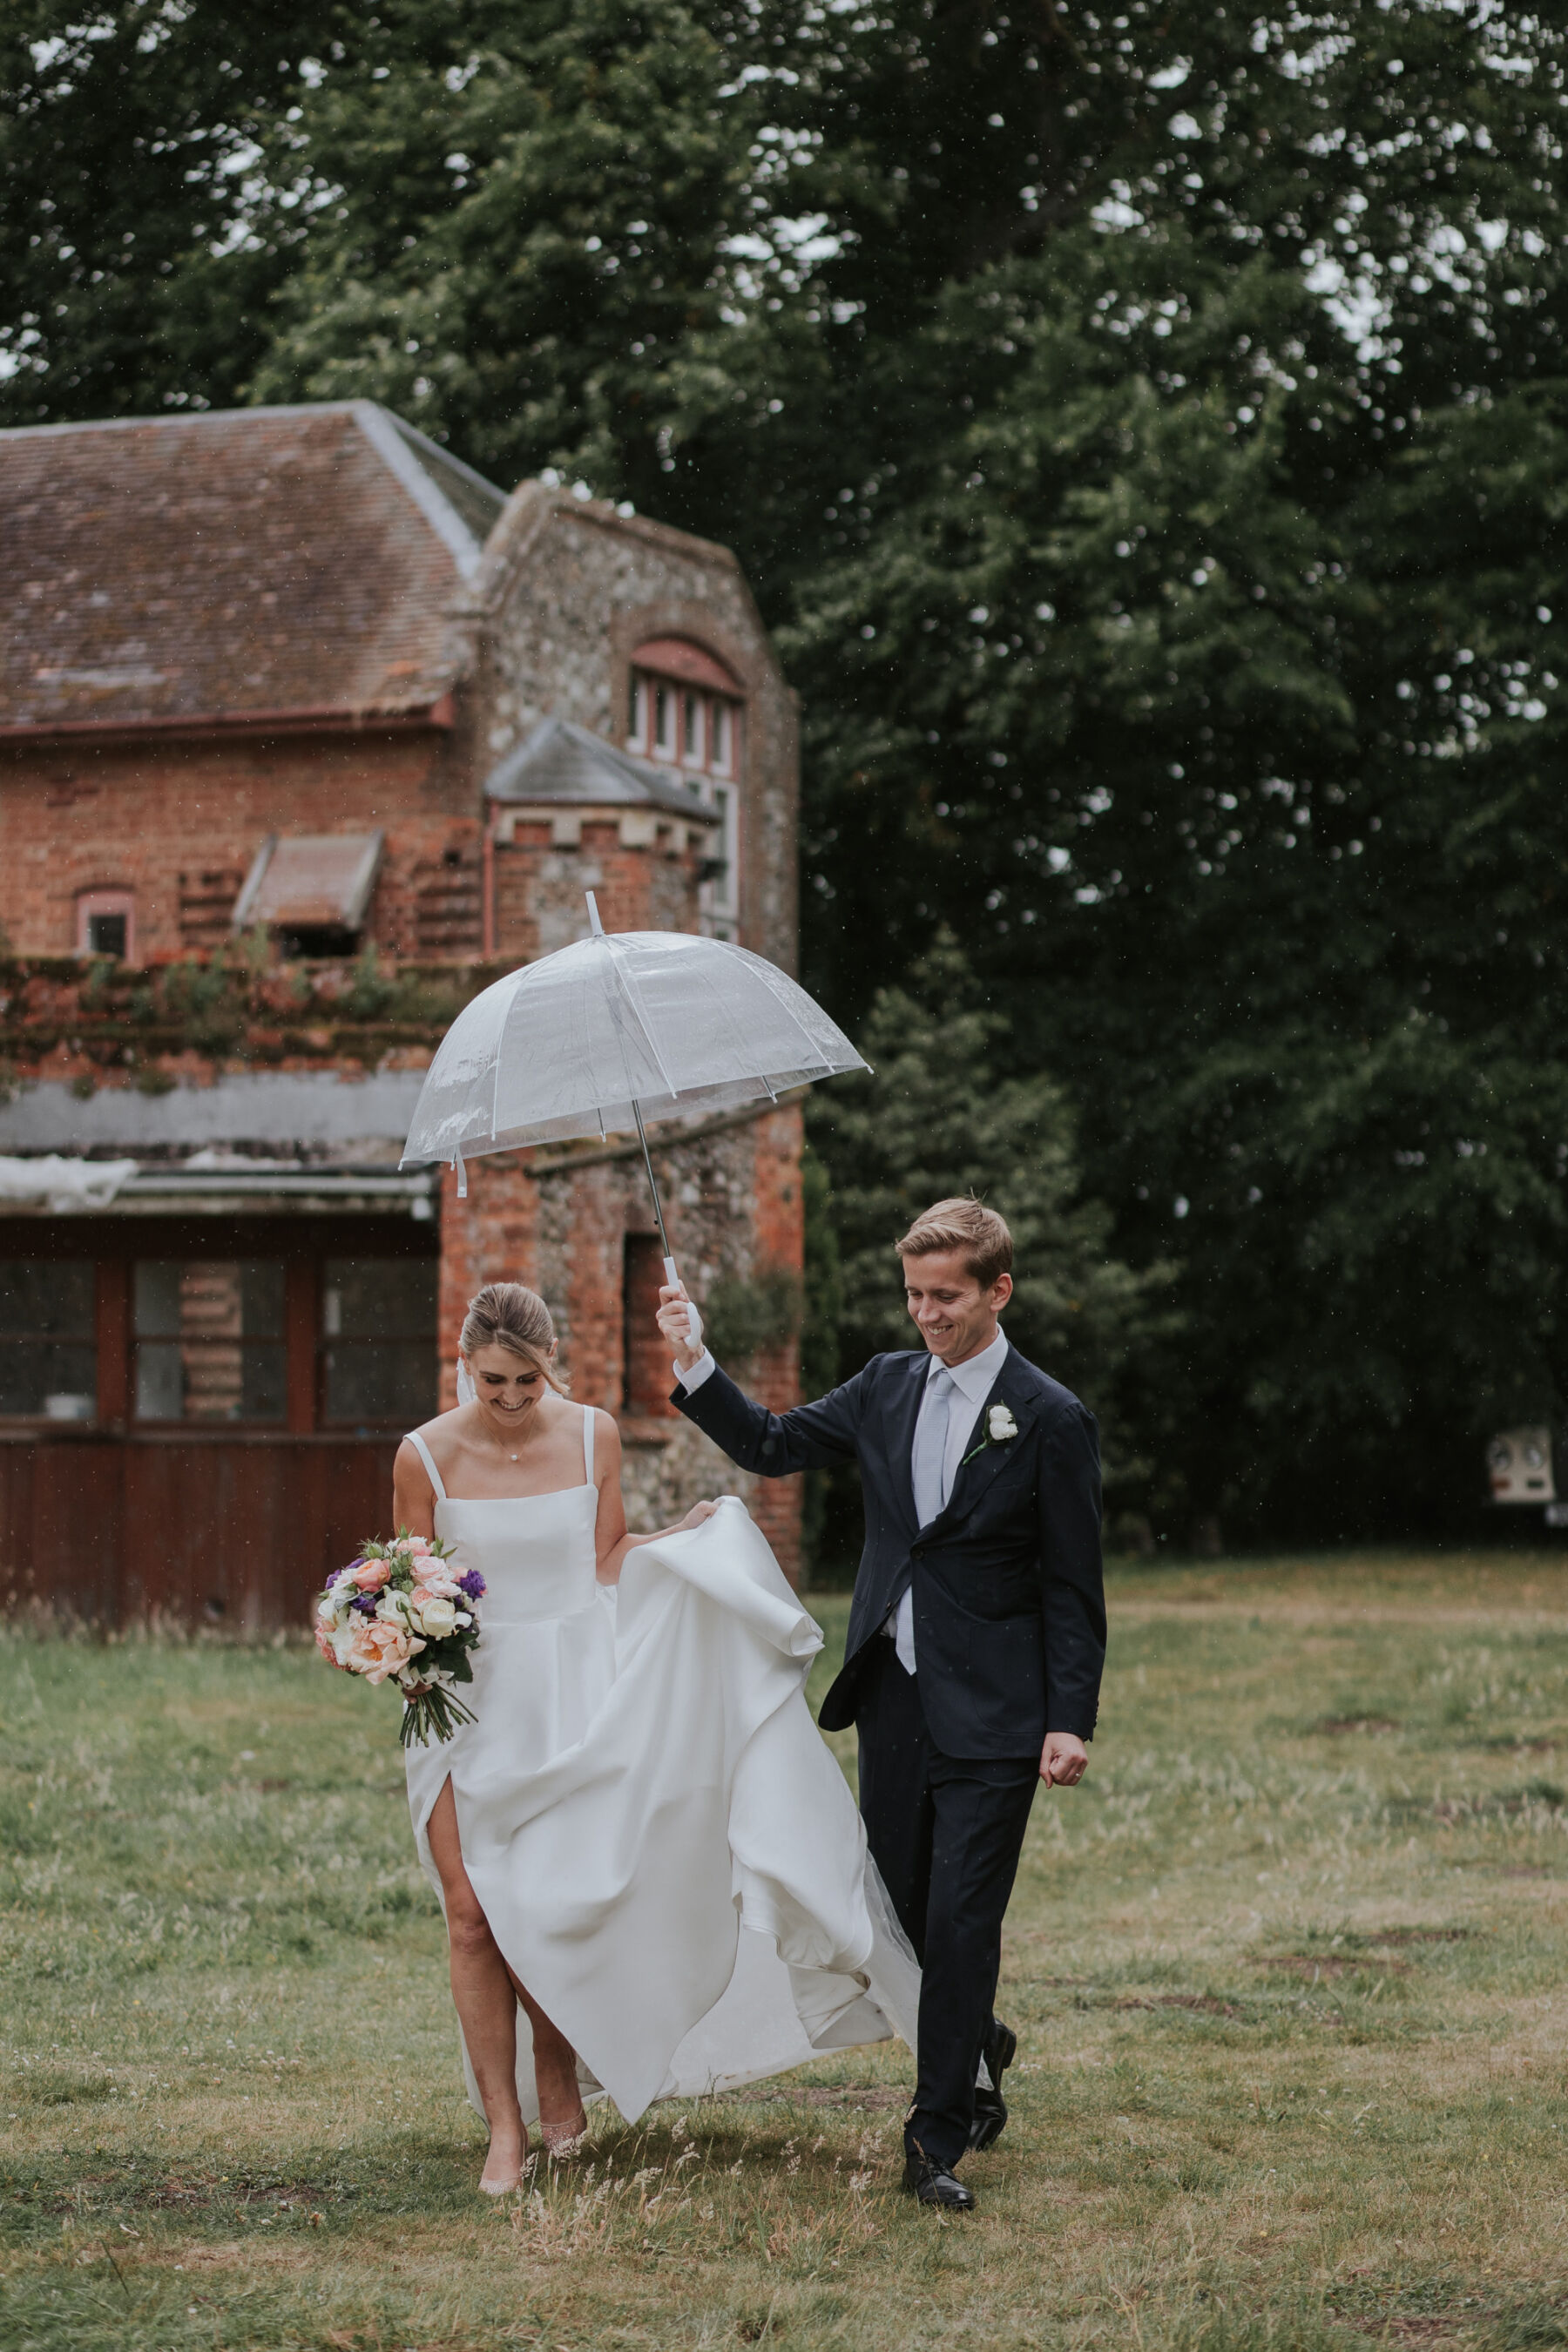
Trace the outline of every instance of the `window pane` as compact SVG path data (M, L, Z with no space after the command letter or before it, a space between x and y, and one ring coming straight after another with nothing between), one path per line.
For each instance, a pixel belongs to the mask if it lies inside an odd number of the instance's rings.
M389 1423L406 1428L429 1416L437 1406L437 1263L433 1259L354 1260L329 1259L323 1268L324 1411L329 1423Z
M90 913L87 919L88 950L89 953L106 955L123 961L126 954L129 919L122 913Z
M61 1421L90 1422L96 1415L96 1350L91 1345L31 1340L0 1340L0 1416L42 1416Z
M325 1337L358 1339L405 1338L421 1339L433 1347L436 1334L437 1262L433 1259L327 1260L324 1269L322 1327Z
M282 1339L284 1328L284 1268L282 1261L245 1262L241 1266L243 1332L247 1339Z
M433 1340L342 1341L329 1344L325 1353L325 1418L331 1423L387 1423L405 1429L431 1417L437 1406L437 1368Z
M134 1269L133 1318L136 1344L135 1412L138 1419L279 1423L285 1418L286 1396L283 1332L284 1273L282 1261L160 1261L139 1262Z
M180 1328L180 1292L183 1269L178 1261L137 1262L134 1270L133 1297L133 1322L136 1338L179 1334Z
M713 768L727 772L731 766L732 734L731 708L728 703L715 698L710 705L712 736L710 761Z
M286 1411L286 1350L280 1343L247 1342L241 1350L241 1381L240 1417L248 1421L271 1423L284 1421Z
M700 763L703 756L702 697L689 688L682 697L683 757L688 763Z
M0 1262L0 1338L55 1337L90 1339L94 1337L94 1268L91 1261L24 1259Z
M95 1280L92 1261L22 1259L0 1262L0 1415L38 1417L68 1422L89 1422L96 1417Z
M136 1349L135 1412L138 1420L178 1420L184 1416L184 1378L182 1352L177 1342L141 1342Z

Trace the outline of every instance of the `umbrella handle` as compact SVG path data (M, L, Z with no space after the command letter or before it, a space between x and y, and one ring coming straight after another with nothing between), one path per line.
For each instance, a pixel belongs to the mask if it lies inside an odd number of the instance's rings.
M702 1319L696 1303L688 1297L686 1302L688 1309L688 1344L700 1353L703 1348ZM666 1255L663 1263L667 1285L680 1286L680 1278L673 1257Z

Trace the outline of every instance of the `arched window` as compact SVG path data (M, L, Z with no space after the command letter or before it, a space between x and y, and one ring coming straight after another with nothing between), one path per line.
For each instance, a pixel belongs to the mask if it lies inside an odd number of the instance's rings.
M741 683L717 656L690 639L669 637L646 641L632 657L626 748L678 773L697 794L723 816L722 832L700 897L704 923L716 936L732 937L740 917L740 780L743 706Z

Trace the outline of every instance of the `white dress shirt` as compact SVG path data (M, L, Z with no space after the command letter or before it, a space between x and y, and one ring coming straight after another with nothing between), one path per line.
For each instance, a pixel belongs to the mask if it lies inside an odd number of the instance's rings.
M672 1364L672 1371L677 1381L689 1396L700 1387L716 1369L716 1363L710 1350L705 1347L698 1360L689 1370L682 1371L678 1364Z
M957 1392L950 1395L945 1442L936 1480L938 1511L946 1507L961 1462L977 1441L975 1422L1000 1373L1010 1345L999 1328L992 1343L957 1366L944 1367L934 1355L928 1362L926 1387L916 1423L911 1452L911 1473L918 1491L926 1485L938 1465L921 1461L931 1440L931 1426L937 1409L932 1389L937 1373L946 1370ZM916 1673L911 1586L907 1588L883 1629L895 1642L899 1661L911 1675Z

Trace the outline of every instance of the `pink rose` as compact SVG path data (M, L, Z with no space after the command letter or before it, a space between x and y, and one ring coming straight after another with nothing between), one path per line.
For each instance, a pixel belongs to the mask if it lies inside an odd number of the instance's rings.
M339 1664L331 1636L326 1626L318 1622L314 1629L316 1644L321 1654L336 1667Z
M349 1655L348 1665L374 1685L378 1685L406 1664L412 1656L426 1645L398 1622L378 1618L367 1620L355 1632Z
M365 1563L355 1574L353 1580L361 1591L369 1592L380 1590L389 1580L392 1571L388 1563L384 1559L373 1559Z
M428 1554L430 1548L428 1540L416 1536L404 1539L403 1548L411 1554Z

